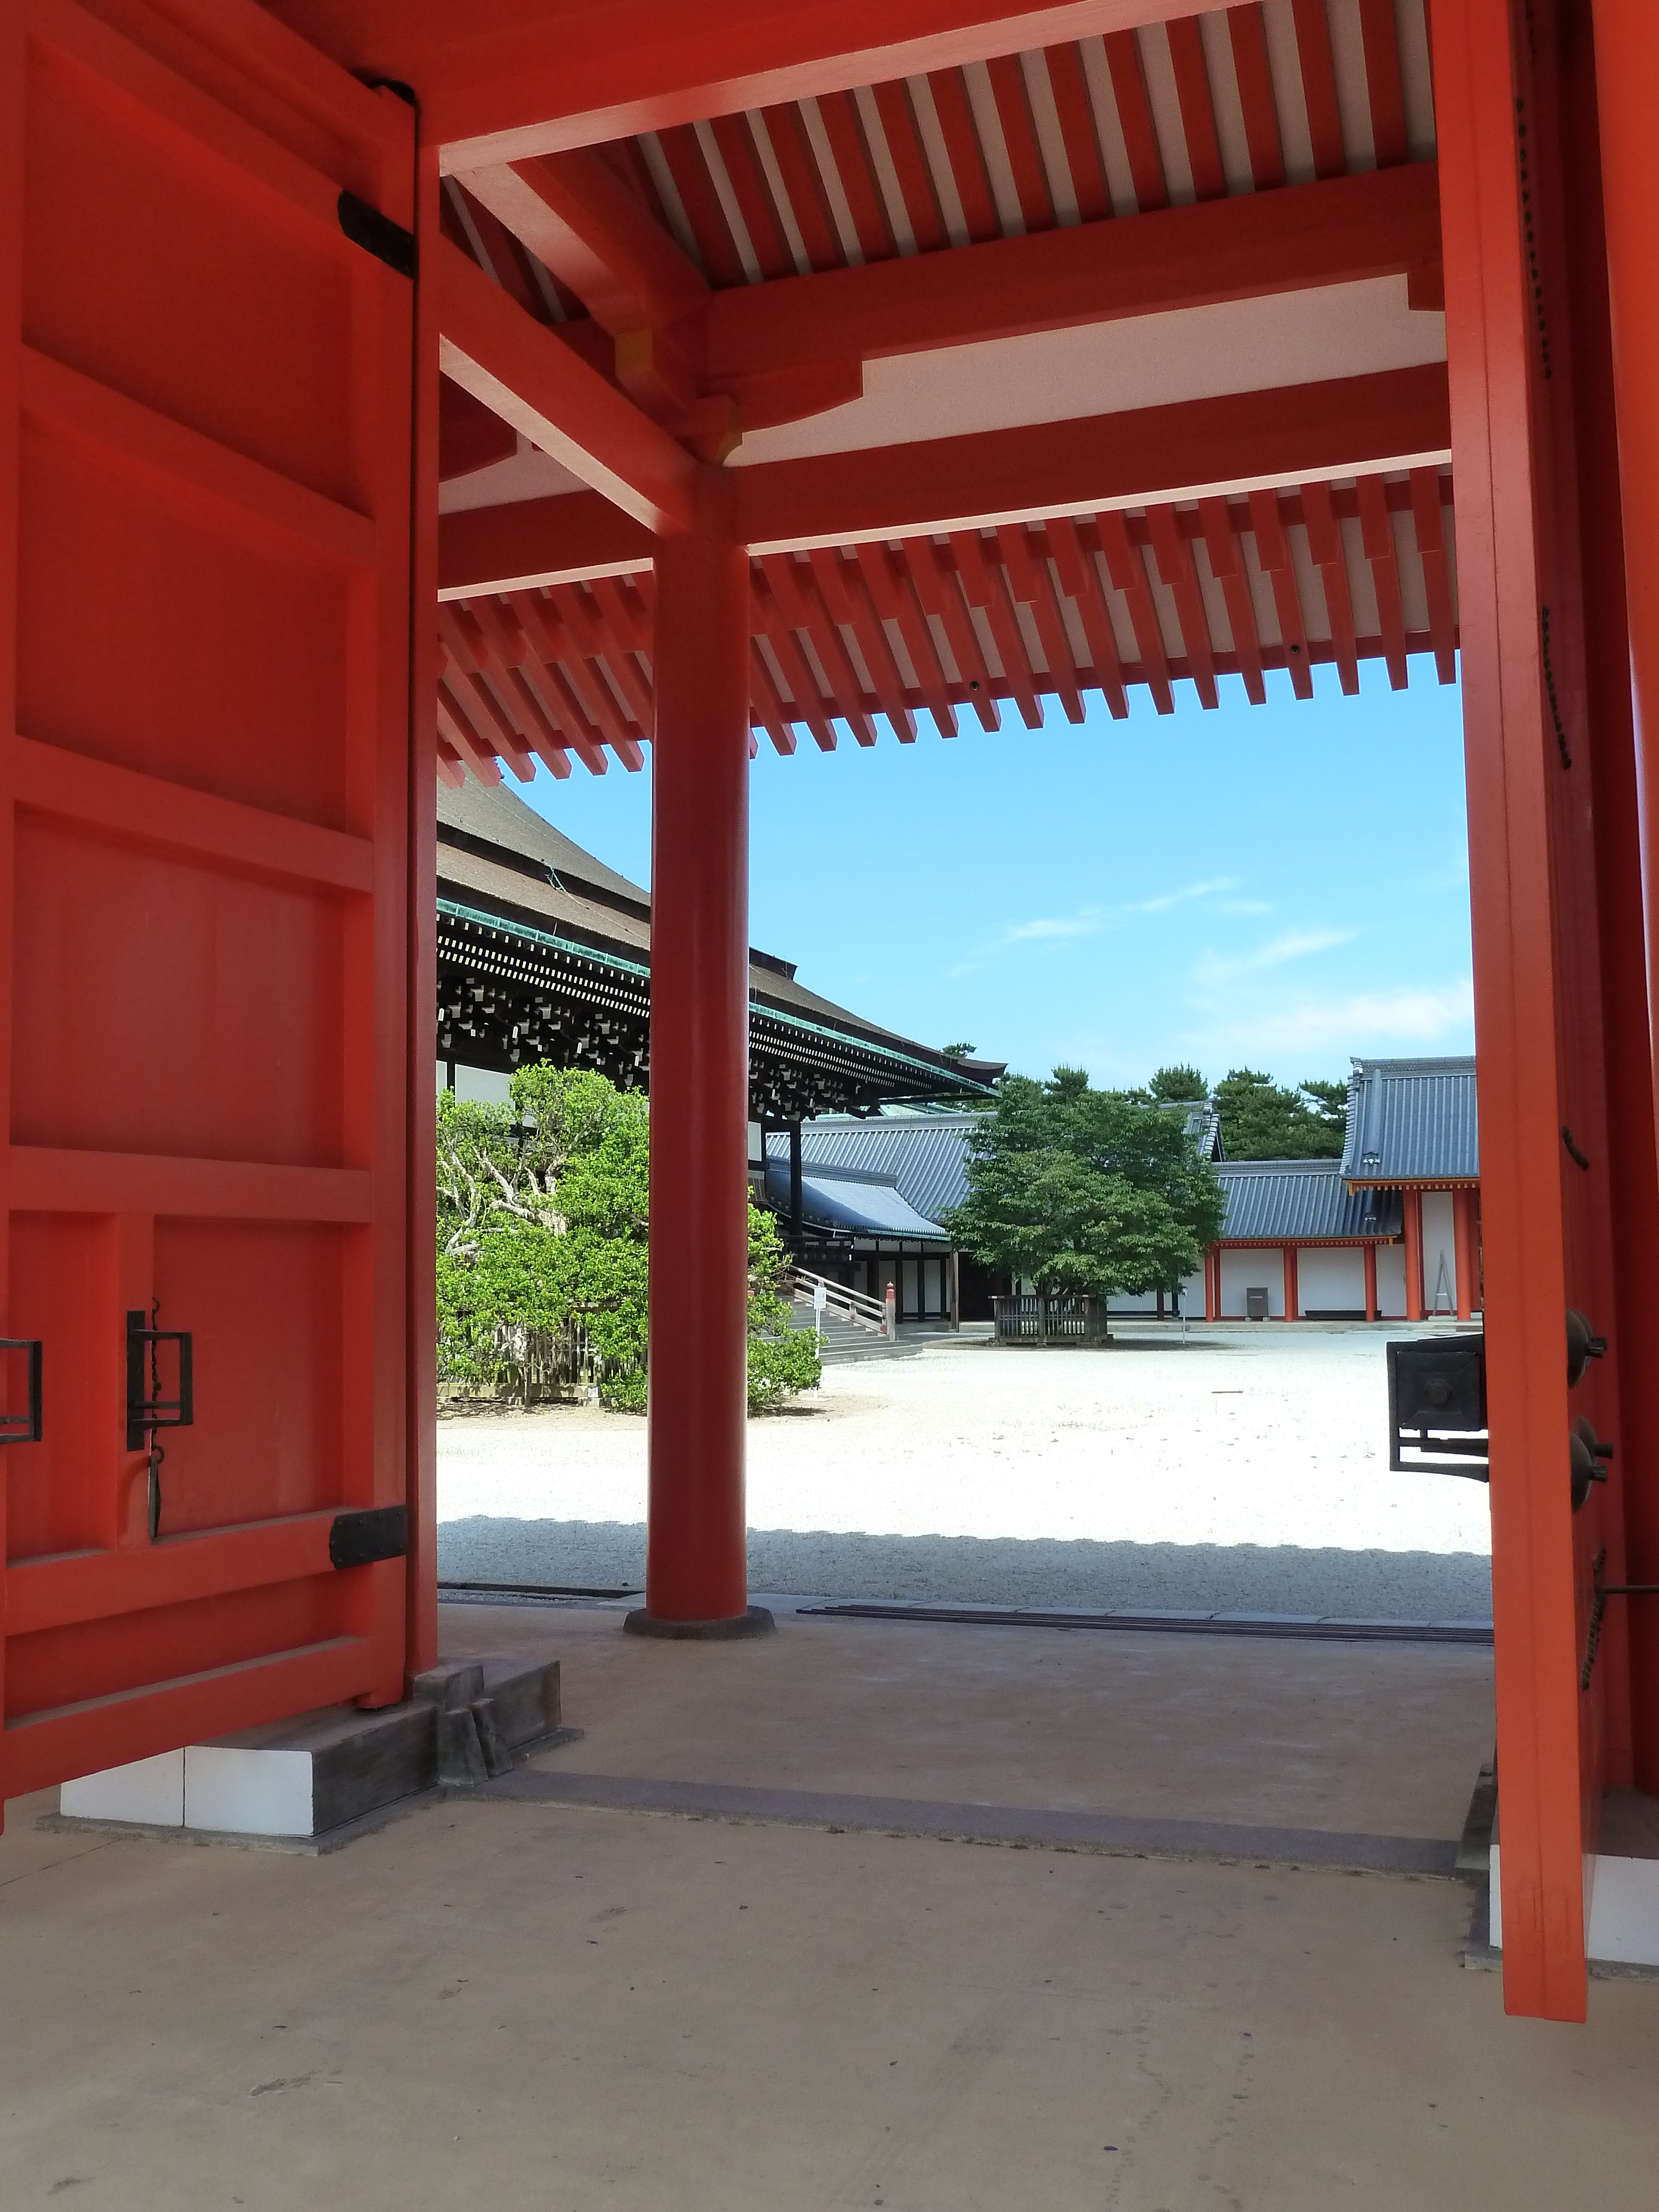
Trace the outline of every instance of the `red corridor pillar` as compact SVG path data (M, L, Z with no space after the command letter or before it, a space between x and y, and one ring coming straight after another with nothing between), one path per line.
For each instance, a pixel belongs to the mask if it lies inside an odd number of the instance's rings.
M1363 1249L1365 1317L1370 1322L1379 1318L1376 1263L1376 1249L1374 1243L1366 1243Z
M1474 1194L1469 1189L1459 1189L1453 1193L1456 1316L1459 1320L1468 1320L1473 1315L1476 1272L1475 1242L1473 1231L1474 1218Z
M747 929L750 598L748 552L732 535L729 485L712 469L701 472L694 531L659 541L655 566L650 1066L648 1526L646 1607L627 1618L635 1633L730 1635L770 1626L769 1616L747 1609L744 1485L746 1398L748 1032Z
M1287 1322L1299 1318L1299 1291L1297 1249L1286 1244L1282 1252L1284 1317Z
M1422 1193L1409 1189L1403 1193L1403 1221L1405 1272L1406 1319L1414 1322L1423 1319Z

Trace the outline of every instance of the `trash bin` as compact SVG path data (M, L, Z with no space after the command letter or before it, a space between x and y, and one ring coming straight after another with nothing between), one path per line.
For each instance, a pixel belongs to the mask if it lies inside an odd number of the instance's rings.
M1269 1316L1269 1293L1266 1287L1251 1286L1246 1289L1246 1317L1252 1321L1264 1321Z

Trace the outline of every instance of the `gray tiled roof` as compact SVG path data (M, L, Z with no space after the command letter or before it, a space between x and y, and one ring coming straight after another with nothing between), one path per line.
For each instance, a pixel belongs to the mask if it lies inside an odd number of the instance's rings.
M963 1201L967 1194L967 1142L980 1116L970 1113L923 1113L911 1116L845 1121L829 1117L802 1124L802 1162L890 1176L907 1204L933 1223L940 1219L944 1211ZM768 1160L788 1160L788 1139L775 1133L767 1139Z
M912 1240L949 1242L946 1231L914 1208L901 1194L892 1176L808 1164L803 1160L802 1209L805 1220L864 1235L893 1237ZM770 1203L781 1212L787 1212L790 1199L788 1164L771 1154L766 1164L766 1194Z
M1480 1174L1474 1059L1354 1060L1349 1086L1346 1140L1340 1169L1346 1180L1388 1185L1477 1178Z
M1292 1243L1331 1238L1389 1239L1401 1233L1401 1203L1396 1191L1349 1191L1340 1161L1327 1159L1222 1164L1218 1167L1227 1208L1221 1233L1223 1240Z

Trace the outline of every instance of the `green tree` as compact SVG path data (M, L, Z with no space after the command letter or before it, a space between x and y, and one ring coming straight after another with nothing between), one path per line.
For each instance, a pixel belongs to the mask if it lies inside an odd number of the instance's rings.
M438 1141L439 1369L441 1377L518 1390L527 1397L538 1349L572 1324L583 1328L605 1401L623 1410L644 1410L647 1354L648 1116L645 1100L590 1071L563 1071L542 1063L514 1074L510 1108L440 1098ZM779 1288L785 1256L773 1222L750 1205L750 1408L758 1410L819 1381L819 1364L812 1333L793 1329Z
M1219 1115L1225 1157L1231 1161L1340 1157L1343 1148L1346 1088L1333 1083L1307 1083L1294 1090L1275 1085L1269 1075L1247 1068L1232 1069L1216 1087L1215 1102Z
M1175 1065L1160 1067L1152 1077L1148 1088L1150 1097L1161 1103L1190 1103L1207 1099L1209 1093L1206 1079L1198 1069L1188 1065Z
M1200 1265L1204 1248L1218 1232L1224 1208L1220 1181L1174 1117L1140 1097L1093 1089L1083 1071L1060 1067L1045 1084L1024 1077L1006 1077L998 1085L996 1104L969 1139L969 1195L948 1219L963 1248L988 1268L1031 1279L1043 1292L1134 1292L1174 1286Z

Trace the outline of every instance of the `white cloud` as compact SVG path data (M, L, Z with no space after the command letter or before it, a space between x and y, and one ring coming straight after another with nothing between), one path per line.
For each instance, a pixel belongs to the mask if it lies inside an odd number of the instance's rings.
M1067 915L1036 916L1008 924L946 972L957 977L975 971L997 953L1019 946L1076 940L1093 937L1133 919L1165 914L1176 908L1239 889L1241 879L1235 877L1218 877L1176 886L1139 900L1112 905L1091 904Z
M1304 999L1219 1023L1204 1035L1203 1046L1213 1054L1240 1054L1258 1058L1330 1050L1363 1056L1389 1044L1433 1045L1456 1031L1469 1036L1474 1018L1472 979L1467 976L1443 986L1350 994L1333 999Z
M1120 915L1151 915L1170 911L1176 907L1239 889L1242 880L1235 877L1219 877L1188 884L1120 907L1115 910Z
M1010 945L1024 943L1068 939L1093 935L1103 927L1104 917L1100 908L1085 908L1069 917L1036 918L1009 926L994 943L997 945Z
M1203 985L1219 985L1249 973L1272 969L1352 942L1355 931L1325 929L1287 933L1248 953L1225 957L1206 952L1194 968L1195 980Z

